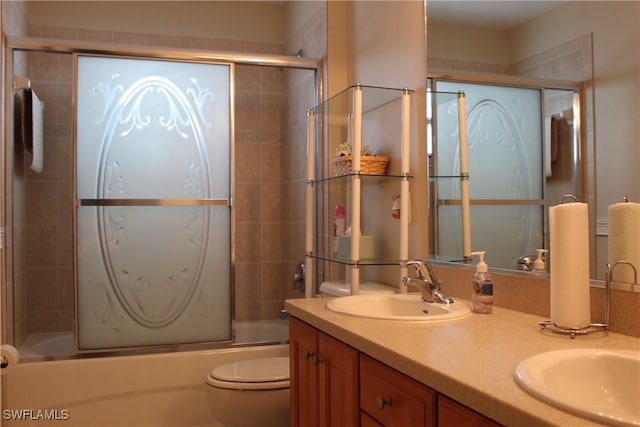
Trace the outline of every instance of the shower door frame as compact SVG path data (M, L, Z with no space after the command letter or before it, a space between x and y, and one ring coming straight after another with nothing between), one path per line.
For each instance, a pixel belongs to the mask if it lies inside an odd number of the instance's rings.
M13 149L9 147L9 142L13 141L14 124L12 119L13 115L13 69L14 65L13 54L18 51L80 55L97 55L218 64L249 65L307 70L314 72L314 106L322 95L322 62L318 59L297 56L189 49L131 46L123 46L101 43L26 37L7 37L3 53L5 67L3 83L4 93L3 105L5 109L2 119L4 123L4 162L1 166L4 180L4 200L13 200ZM235 192L234 147L235 139L234 118L235 80L232 73L230 84L230 106L231 110L230 125L230 150L231 154L229 204L231 208L230 223L230 256L231 264L230 268L231 288L235 288L235 216L233 206L233 200ZM4 268L0 279L6 285L7 291L3 301L13 300L13 253L5 249L14 247L13 236L13 203L2 202L5 209L5 223L0 225L0 230L5 230L3 241L2 261ZM234 342L225 341L220 342L165 344L117 349L118 354L133 354L143 351L175 351L230 347ZM77 330L77 241L76 214L74 209L72 229L73 237L74 334L74 357L80 357L103 353L112 354L114 349L101 349L79 352ZM16 327L11 308L9 323L12 330ZM230 303L233 311L234 299L232 291ZM74 173L72 187L76 187L76 178ZM79 203L74 196L74 208Z

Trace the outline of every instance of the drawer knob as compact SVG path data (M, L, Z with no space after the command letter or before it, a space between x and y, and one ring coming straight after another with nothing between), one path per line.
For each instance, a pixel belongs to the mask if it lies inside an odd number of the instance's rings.
M304 351L304 356L305 360L307 360L311 359L312 362L314 366L318 366L319 363L324 363L324 359L320 356L317 356L314 352Z
M383 410L386 406L391 406L392 403L390 398L385 398L379 395L376 398L376 406L379 410Z

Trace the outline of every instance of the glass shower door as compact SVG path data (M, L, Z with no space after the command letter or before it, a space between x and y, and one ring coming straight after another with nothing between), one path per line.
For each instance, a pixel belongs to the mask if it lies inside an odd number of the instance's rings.
M79 351L187 343L226 341L231 340L231 237L230 228L231 88L232 65L78 55L76 59L77 82L76 97L76 230L77 334Z

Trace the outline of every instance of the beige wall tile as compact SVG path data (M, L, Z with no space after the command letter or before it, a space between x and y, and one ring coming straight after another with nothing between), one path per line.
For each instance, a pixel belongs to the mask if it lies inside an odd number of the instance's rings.
M261 316L262 319L276 319L279 317L284 306L283 301L280 299L276 300L267 300L263 301L262 305Z
M251 92L259 92L260 88L260 67L239 64L235 66L236 89L236 93Z
M236 129L247 130L251 130L255 131L260 130L260 122L261 112L260 95L256 93L245 93L236 93L235 102L235 115Z
M36 224L40 225L47 224L57 224L57 205L58 201L57 186L55 181L33 181L28 184L27 203L27 222L30 224Z
M27 239L27 254L28 262L31 268L44 267L55 267L57 264L57 226L53 225L35 225L29 228Z
M243 321L262 320L262 302L244 302L246 303L237 304L235 308L235 320Z
M29 282L28 303L29 312L50 311L55 311L58 309L59 295L58 276L56 268L44 269L32 270L28 275Z
M91 30L83 29L77 29L76 34L77 40L96 42L113 43L114 33L110 31Z
M267 132L281 133L283 129L284 117L283 110L285 98L280 94L262 93L259 104L260 114L259 113L260 123L260 129Z
M281 189L281 185L278 183L265 183L261 185L260 204L260 218L264 221L280 221L282 218L282 209L283 195Z
M236 306L241 305L247 302L251 302L260 301L262 297L262 290L261 286L262 274L262 263L258 261L253 262L237 262L235 272L235 292L234 294Z
M261 182L279 183L282 181L281 160L281 156L282 144L262 144L260 148L260 156L261 172L260 174Z
M269 93L282 94L286 91L285 80L285 73L283 69L275 67L261 67L258 69L260 76L260 88L263 93Z
M262 237L261 230L262 226L260 223L248 222L239 224L236 228L236 261L238 262L249 261L260 262L262 258Z
M29 314L29 321L28 325L29 329L29 333L54 332L58 332L58 311L39 311L37 312L33 312Z
M236 144L235 151L235 160L236 182L259 182L261 174L261 148L260 144L254 143L244 143L240 142Z
M261 205L261 185L258 183L250 183L240 182L236 183L235 206L235 210L236 220L240 223L250 221L260 221Z
M262 226L262 236L263 254L262 261L266 263L268 262L279 261L284 258L284 240L289 239L289 232L283 230L283 225L279 222L265 222ZM264 277L263 279L266 285L272 278L270 277Z
M140 45L145 46L149 45L150 38L151 36L147 34L117 32L113 34L113 39L114 43L124 45Z
M281 262L265 262L263 270L263 300L267 301L272 300L283 302L287 287L291 287L291 281L286 279L285 263Z

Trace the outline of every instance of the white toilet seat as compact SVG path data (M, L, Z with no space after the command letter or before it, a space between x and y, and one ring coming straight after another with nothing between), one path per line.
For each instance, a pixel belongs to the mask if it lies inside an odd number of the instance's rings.
M289 388L290 384L289 357L270 357L266 358L250 359L222 365L213 369L209 374L206 380L208 385L220 388L238 390L271 390Z

